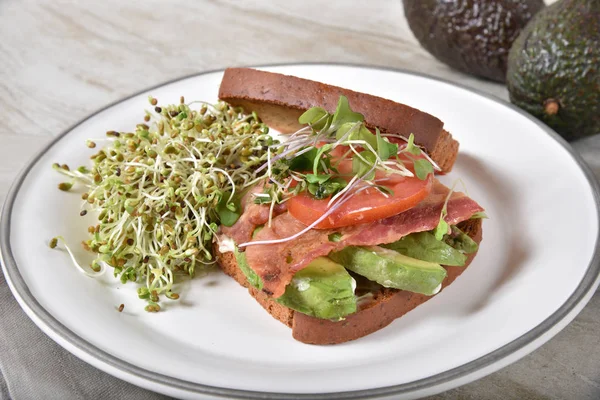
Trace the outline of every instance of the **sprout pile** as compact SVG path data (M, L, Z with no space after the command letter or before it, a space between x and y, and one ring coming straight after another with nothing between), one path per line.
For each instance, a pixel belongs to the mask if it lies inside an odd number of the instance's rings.
M80 216L92 211L97 215L97 224L89 227L90 238L82 243L84 247L97 255L90 268L99 273L104 266L112 267L115 276L125 283L129 281L144 285L138 289L139 297L148 301L147 311L160 311L158 303L161 294L174 300L180 296L172 291L177 273L193 276L197 268L214 263L211 246L219 224L232 225L240 215L240 199L251 186L265 178L266 171L256 170L267 161L269 147L279 145L268 133L268 127L261 122L256 114L245 114L243 110L222 102L213 105L201 102L185 103L183 97L178 105L159 106L155 97L148 100L155 110L146 112L143 122L137 125L134 132L106 132L108 144L91 157L93 163L92 167L83 166L72 170L66 165L54 164L53 168L72 179L57 186L62 190L70 190L76 182L86 186ZM99 141L87 140L87 146L94 149ZM50 243L55 247L58 242L56 237Z

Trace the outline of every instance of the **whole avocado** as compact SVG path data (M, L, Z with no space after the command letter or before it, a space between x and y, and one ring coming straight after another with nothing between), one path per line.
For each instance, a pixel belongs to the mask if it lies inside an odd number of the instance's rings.
M478 76L501 82L505 80L508 51L521 30L537 11L544 7L544 0L404 0L405 15L412 31L422 46L437 59L456 69Z
M600 0L562 0L553 4L535 16L521 33L510 50L507 77L507 83L511 101L516 105L542 120L569 141L594 134L600 133Z

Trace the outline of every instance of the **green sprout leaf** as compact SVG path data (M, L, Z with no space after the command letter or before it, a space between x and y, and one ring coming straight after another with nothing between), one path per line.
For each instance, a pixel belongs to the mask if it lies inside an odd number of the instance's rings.
M232 226L239 218L241 213L241 206L239 200L234 197L231 202L228 202L230 193L224 193L221 198L215 209L219 217L221 224L228 227Z
M289 168L293 171L303 172L312 169L314 163L319 151L317 148L314 148L300 155L295 157L290 161Z
M433 165L427 160L425 159L416 159L414 162L415 173L417 177L421 180L425 180L427 178L428 174L432 174L434 171Z
M357 132L359 128L355 128L355 126L360 123L358 122L346 122L338 127L336 131L336 138L337 140L341 140L348 132L349 131L354 128ZM357 136L356 132L351 133L346 140L353 140L357 138Z
M325 166L330 167L330 159L327 153L330 152L333 147L331 144L326 144L318 149L314 161L313 159L313 164L312 168L313 170L313 174L317 175L319 171L323 170L322 160L325 164Z
M339 99L337 107L335 112L333 116L332 125L337 128L346 123L351 122L351 123L362 122L364 121L364 117L362 114L354 112L350 109L349 105L348 100L345 96L341 95Z
M449 224L444 220L447 215L447 209L448 203L454 190L456 183L452 187L449 192L445 199L442 209L439 222L434 230L434 234L437 240L443 240L444 236L448 234L450 229Z
M377 137L368 129L360 122L346 122L337 129L336 134L336 139L340 140L353 128L353 132L341 143L348 141L356 141L360 140L366 143L372 147L374 151L377 151L378 145ZM367 147L366 145L363 147Z
M362 178L362 179L369 180L373 179L375 175L375 171L373 171L369 174L368 174L375 164L377 160L375 154L368 151L364 151L360 153L360 157L357 155L354 156L352 162L352 169L354 174Z
M414 155L420 155L421 153L421 149L417 147L414 143L414 134L411 133L409 137L407 146L405 150L410 153Z
M434 230L434 234L437 240L441 241L448 232L449 230L449 226L447 222L444 219L446 212L445 214L443 211L438 224Z
M379 157L384 161L388 160L392 156L398 153L398 144L393 144L383 138L380 133L379 129L376 129L376 147Z
M472 215L470 219L487 219L489 218L485 212L476 212L476 213Z
M150 296L150 292L148 288L144 287L141 287L137 289L138 297L141 299L148 299Z
M375 151L377 151L378 145L377 137L368 129L362 124L355 138L356 140L360 140L364 141L370 145Z
M307 189L316 199L320 200L325 199L335 194L341 190L347 185L346 181L340 178L333 178L325 181L321 183L309 183Z
M308 174L304 177L308 183L314 183L321 184L325 182L330 179L332 175L330 174L322 174L318 175L312 174Z
M254 202L256 204L267 204L272 202L272 198L270 194L268 193L264 193L268 195L266 197L265 195L257 196L255 197Z
M309 124L316 130L320 130L326 127L330 121L332 117L326 110L320 107L312 107L306 111L299 117L298 122L304 125Z

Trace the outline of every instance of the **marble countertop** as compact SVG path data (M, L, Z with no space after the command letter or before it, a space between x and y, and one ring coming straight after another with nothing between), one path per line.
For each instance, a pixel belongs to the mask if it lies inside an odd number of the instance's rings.
M509 98L503 85L480 80L450 69L434 59L418 45L405 22L401 1L379 0L369 2L356 0L334 1L207 0L179 3L155 0L137 1L106 0L99 2L26 0L2 0L0 4L0 191L0 204L17 173L44 144L79 120L107 104L152 85L192 73L232 66L310 61L352 63L400 68L437 76L487 92L503 99ZM440 399L540 399L553 398L600 399L600 294L596 293L588 305L572 323L548 343L516 363L478 381L436 396ZM8 360L19 358L17 330L7 329L0 338L12 352L13 357L0 357L0 392L17 399L25 393L12 380L24 379L13 374ZM600 178L600 135L573 144ZM144 392L94 369L107 384L122 385L123 398L145 397ZM63 350L40 333L48 342L48 354L65 362L72 362L80 368L93 368L65 355ZM24 313L13 307L12 320L25 319ZM19 329L38 330L33 324L23 322ZM43 382L45 375L35 376L36 382ZM81 398L79 392L71 398Z

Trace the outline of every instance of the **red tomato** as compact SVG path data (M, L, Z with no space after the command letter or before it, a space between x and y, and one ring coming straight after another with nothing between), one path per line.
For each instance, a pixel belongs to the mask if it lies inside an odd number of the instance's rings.
M379 182L390 189L394 194L386 196L378 190L373 188L366 189L354 195L314 228L319 229L327 229L369 222L386 218L398 214L415 206L425 198L431 192L433 177L430 173L425 180L421 180L416 177L402 177L394 174L386 181ZM288 200L288 209L291 215L304 224L309 225L317 220L327 211L329 199L317 200L308 193L304 192ZM340 173L344 174L352 166L342 162L339 167ZM380 179L385 176L378 172L375 178ZM412 163L405 162L406 166L412 170Z

